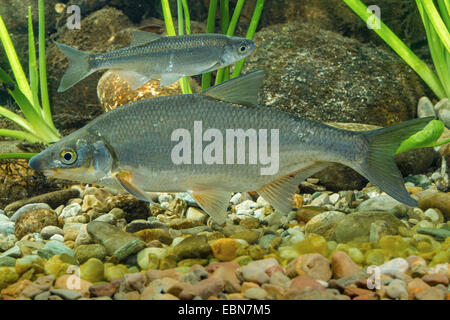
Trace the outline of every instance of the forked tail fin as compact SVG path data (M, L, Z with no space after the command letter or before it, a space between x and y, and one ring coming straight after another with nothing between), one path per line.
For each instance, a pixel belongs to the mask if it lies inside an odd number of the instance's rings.
M90 70L88 61L90 54L83 52L69 46L54 42L64 54L65 54L69 61L69 66L62 78L57 92L63 92L65 91L94 72L96 70Z
M425 127L435 117L428 117L407 121L384 128L369 131L361 133L367 141L369 146L367 156L364 162L355 166L354 169L393 198L409 206L416 206L419 204L409 194L405 188L402 175L395 162L393 156L400 145L403 141Z

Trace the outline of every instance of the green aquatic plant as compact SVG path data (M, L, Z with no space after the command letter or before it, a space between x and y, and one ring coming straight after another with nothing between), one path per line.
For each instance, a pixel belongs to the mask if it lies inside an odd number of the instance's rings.
M9 137L34 143L39 142L46 144L58 141L61 137L58 131L53 124L48 94L45 58L45 33L44 0L39 0L39 41L38 45L39 55L39 62L36 57L35 42L31 14L31 7L28 8L29 72L29 83L26 77L7 29L1 16L0 17L0 38L14 77L10 77L7 72L0 68L0 80L23 113L23 117L0 105L0 115L10 120L22 128L23 130L0 129L0 136ZM29 158L32 154L18 153L13 154L0 154L0 158Z
M246 0L238 0L234 9L233 14L230 21L229 8L229 0L220 0L220 19L221 33L229 36L233 36L243 7ZM178 30L178 35L187 34L191 34L190 25L190 18L187 0L177 0ZM252 18L246 36L247 39L252 39L255 33L264 5L265 0L257 0ZM166 29L169 36L175 36L176 34L170 9L169 0L161 0ZM206 33L214 33L215 19L219 1L217 0L210 0L207 20ZM217 84L230 79L230 72L230 67L224 67L217 71L215 84ZM202 90L208 89L211 85L211 71L202 75ZM192 93L187 77L183 77L180 81L181 88L183 93ZM231 75L232 78L239 76L242 70L245 58L237 63Z
M380 27L372 28L424 81L439 99L450 96L450 0L437 0L439 11L436 7L433 0L415 0L422 19L427 36L430 51L436 73L427 64L414 54L414 52L383 23L377 16L372 13L362 1L358 0L342 0L364 21L369 21L369 19L375 19L375 24ZM438 120L433 120L425 128L403 142L396 153L404 152L411 149L427 147L435 147L450 142L450 138L440 142L436 142L442 134L444 130L444 124Z

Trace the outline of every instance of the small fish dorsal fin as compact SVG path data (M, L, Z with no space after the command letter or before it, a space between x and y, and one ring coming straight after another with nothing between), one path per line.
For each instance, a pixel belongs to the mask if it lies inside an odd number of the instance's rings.
M265 70L257 70L217 85L202 92L202 95L230 103L248 106L257 106L258 92L263 82L265 75Z
M136 30L132 32L132 37L131 46L141 45L147 43L148 43L159 39L163 37L154 33L138 30Z

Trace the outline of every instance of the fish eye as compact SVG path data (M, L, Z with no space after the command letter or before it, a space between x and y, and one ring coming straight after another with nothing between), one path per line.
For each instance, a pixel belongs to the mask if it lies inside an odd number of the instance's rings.
M245 53L247 51L247 47L245 45L241 45L238 50L239 50L240 53Z
M77 159L77 155L75 151L71 150L63 150L60 155L62 163L69 165L73 164Z

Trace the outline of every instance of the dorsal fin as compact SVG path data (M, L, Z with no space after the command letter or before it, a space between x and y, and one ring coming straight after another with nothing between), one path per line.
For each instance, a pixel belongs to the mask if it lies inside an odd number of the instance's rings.
M250 106L257 106L258 92L263 82L265 75L265 70L257 70L222 83L217 85L202 92L201 94L215 99L235 104Z
M136 30L132 32L132 37L131 46L141 45L147 43L148 43L159 39L163 37L154 33L138 30Z

